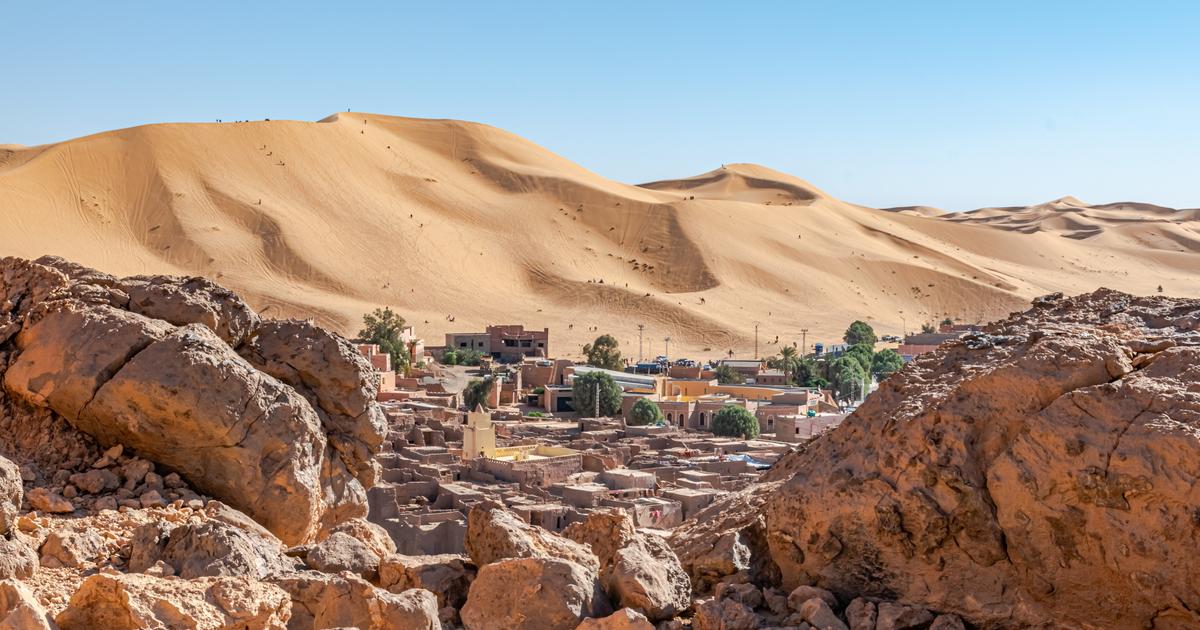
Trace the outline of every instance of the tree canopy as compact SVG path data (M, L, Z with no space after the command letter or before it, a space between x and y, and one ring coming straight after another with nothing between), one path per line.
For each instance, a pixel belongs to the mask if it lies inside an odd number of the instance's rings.
M583 350L587 364L605 369L618 370L622 368L622 358L618 346L618 341L610 335L605 334L596 338L593 343L584 345Z
M711 425L712 433L720 436L753 438L759 435L759 425L757 420L746 408L731 404L725 406L714 414Z
M873 348L877 341L876 335L872 327L868 324L860 320L855 320L846 330L843 337L843 341L850 346L865 344Z
M717 379L720 384L741 384L745 382L744 376L738 371L727 365L719 365L715 371Z
M381 351L390 355L393 369L398 372L403 371L409 362L409 352L401 338L402 331L405 326L405 320L389 308L376 308L374 311L363 316L363 328L359 331L356 339L357 343L374 344L378 345Z
M477 407L481 406L486 409L489 408L487 400L494 383L494 379L491 376L483 379L473 379L468 382L463 392L463 401L468 411L472 411Z
M638 398L631 408L627 422L628 425L635 426L660 425L664 423L664 417L660 408L647 398Z
M904 363L903 359L899 353L891 349L885 349L875 354L873 358L871 367L871 371L877 380L882 380L903 367Z
M832 387L835 398L842 401L852 401L861 399L866 391L868 373L857 359L849 356L842 356L830 362L828 370L830 383Z
M842 355L857 361L865 372L870 372L873 364L874 352L872 347L865 344L860 344L852 346Z
M610 375L600 372L590 371L582 374L576 374L573 379L572 389L574 409L582 416L589 417L595 413L596 403L597 385L599 396L599 413L601 417L611 417L620 411L622 396L622 391Z

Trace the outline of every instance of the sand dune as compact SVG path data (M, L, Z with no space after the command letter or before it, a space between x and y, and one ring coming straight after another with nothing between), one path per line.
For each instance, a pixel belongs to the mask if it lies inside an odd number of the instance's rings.
M970 321L993 318L1022 307L1030 297L1052 291L1081 292L1103 286L1144 294L1162 285L1169 294L1200 296L1200 215L1134 203L1090 206L1069 198L1028 208L995 208L942 216L924 207L878 210L839 201L801 179L760 166L734 163L694 177L633 186L609 180L513 134L481 124L342 113L318 122L289 121L148 125L37 147L0 146L0 255L58 254L116 274L175 273L209 276L249 296L267 315L308 317L352 333L363 312L382 304L399 308L432 344L445 334L505 321L552 327L555 350L569 355L602 331L616 335L629 354L637 354L637 323L646 324L647 355L660 354L669 335L672 355L751 355L756 321L763 355L809 328L808 341L833 341L850 320L864 317L885 334L947 316Z

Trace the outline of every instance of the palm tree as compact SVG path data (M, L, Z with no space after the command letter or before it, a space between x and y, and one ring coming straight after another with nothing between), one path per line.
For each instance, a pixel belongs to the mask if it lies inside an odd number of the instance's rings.
M790 379L791 369L795 361L798 354L797 349L792 346L785 345L780 350L780 355L782 366L785 376L784 383L790 383Z

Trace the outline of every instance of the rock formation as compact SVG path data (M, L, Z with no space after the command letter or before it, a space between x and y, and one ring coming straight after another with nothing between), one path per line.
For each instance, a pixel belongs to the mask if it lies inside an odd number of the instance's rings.
M767 476L778 488L756 488L720 507L735 512L714 520L708 535L703 519L673 538L687 566L707 566L710 581L724 573L765 583L777 580L786 589L809 584L832 591L843 604L861 595L917 605L913 612L880 603L875 627L931 623L926 608L955 613L979 627L1058 625L1082 627L1193 627L1200 623L1200 588L1191 559L1200 551L1200 467L1200 301L1138 297L1104 290L1068 299L1058 295L1036 300L1034 307L924 355L882 384L843 425L786 457ZM769 554L745 544L743 553L716 553L727 564L701 561L732 537L751 541L764 532ZM763 507L747 516L737 508L754 505ZM949 617L939 627L956 627Z
M121 444L182 475L192 486L246 512L288 543L301 543L344 520L365 515L365 489L375 478L374 455L382 445L384 424L374 396L377 385L370 367L346 340L304 322L263 321L234 294L204 279L163 277L116 278L51 257L31 261L9 258L0 261L0 350L4 355L5 416L10 425L23 418L51 427L61 417L105 448ZM113 480L95 475L79 479L80 488L104 488ZM49 495L38 497L47 510L70 509L70 503Z

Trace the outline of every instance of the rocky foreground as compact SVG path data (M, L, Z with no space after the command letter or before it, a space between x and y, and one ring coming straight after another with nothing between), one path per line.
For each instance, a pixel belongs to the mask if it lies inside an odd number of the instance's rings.
M464 556L402 556L384 531L366 520L366 489L374 483L385 426L375 401L375 374L345 339L305 322L264 320L233 294L203 279L162 277L115 278L53 258L31 261L7 258L0 268L0 630L58 628L516 628L803 629L868 630L1036 627L1197 627L1200 583L1192 566L1200 529L1200 301L1140 298L1104 290L1068 300L1057 295L915 362L890 379L843 425L785 457L756 485L712 505L667 536L637 530L621 512L599 512L557 534L530 526L498 506L478 505L469 514Z

